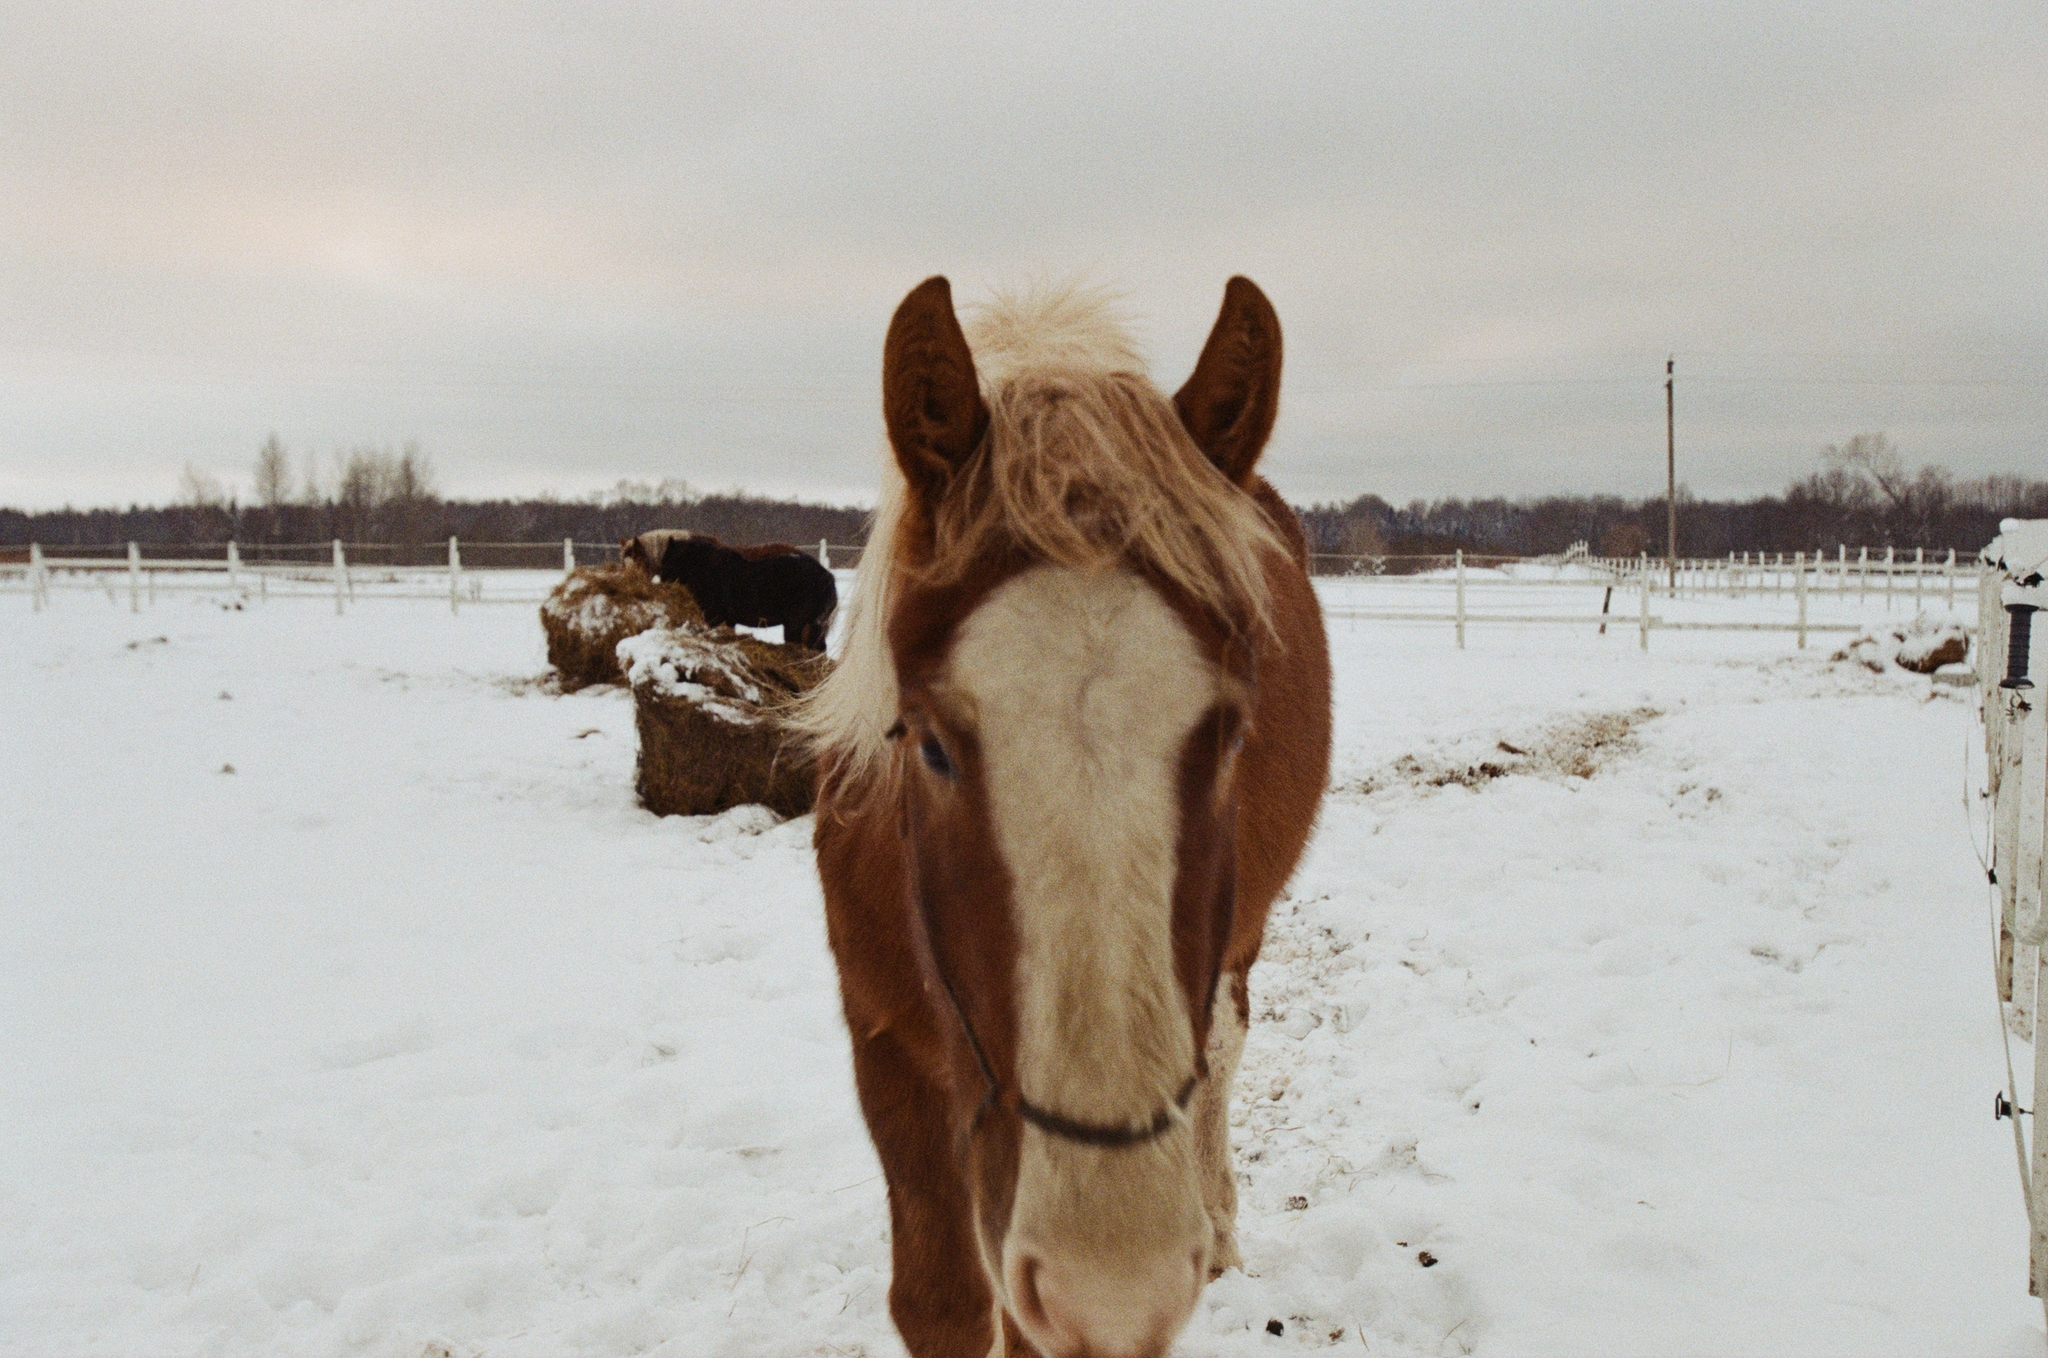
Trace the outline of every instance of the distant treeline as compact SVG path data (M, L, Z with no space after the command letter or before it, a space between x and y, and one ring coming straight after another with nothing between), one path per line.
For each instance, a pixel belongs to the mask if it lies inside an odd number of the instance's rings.
M1732 552L1835 553L1839 546L1944 552L1953 547L1964 558L1997 534L2001 518L2048 518L2048 482L2007 475L1956 483L1934 469L1924 469L1896 498L1879 491L1869 480L1831 470L1795 483L1783 494L1738 501L1708 501L1679 496L1678 552L1681 557L1723 557ZM1667 502L1663 496L1640 500L1603 496L1417 501L1399 508L1369 494L1342 505L1317 505L1300 512L1315 552L1364 556L1430 555L1461 549L1469 553L1532 556L1563 552L1582 540L1596 556L1664 556Z
M320 543L336 537L350 543L432 544L454 535L465 542L617 542L620 538L656 527L684 528L736 543L783 541L814 547L818 541L859 542L865 533L867 510L768 499L742 494L710 494L681 499L592 504L544 499L463 501L423 498L364 507L292 504L268 507L174 505L170 506L28 512L0 508L0 544L21 545L35 540L46 547L137 542L145 546L211 543Z
M337 459L324 485L310 466L303 488L294 493L285 452L274 438L259 452L255 480L259 504L242 506L206 477L188 468L183 503L168 506L28 512L0 508L0 545L21 546L35 540L51 547L135 543L153 546L241 541L248 544L327 541L429 544L455 536L467 542L610 542L655 527L684 528L736 543L857 544L865 539L868 511L731 493L700 494L681 482L621 483L611 492L581 500L447 500L435 491L431 466L417 450L360 449ZM1740 501L1699 501L1679 492L1679 555L1714 558L1733 552L1834 552L1837 546L1969 552L1994 537L2001 517L2048 518L2048 482L2010 474L1960 482L1932 464L1909 471L1884 434L1865 434L1824 450L1822 471L1792 483L1784 493ZM1317 505L1299 511L1315 553L1368 557L1417 556L1453 552L1525 556L1559 553L1582 541L1598 556L1663 555L1666 500L1607 496L1418 500L1399 508L1369 493L1346 503Z

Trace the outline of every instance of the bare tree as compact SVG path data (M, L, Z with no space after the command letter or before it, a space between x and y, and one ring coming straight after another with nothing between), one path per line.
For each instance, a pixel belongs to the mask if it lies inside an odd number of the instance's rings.
M1831 468L1838 468L1866 479L1896 507L1904 508L1912 479L1897 449L1883 432L1855 434L1844 443L1826 445L1821 460Z
M436 496L432 463L415 442L408 442L394 461L387 452L386 495L387 500L410 504L433 500Z
M1361 517L1348 520L1342 527L1338 545L1341 555L1363 558L1377 558L1386 555L1386 543L1376 524L1366 518Z
M291 473L288 454L277 434L273 430L258 450L253 473L253 494L256 501L265 508L274 511L289 501Z
M180 479L180 499L182 503L203 509L215 509L226 506L228 497L220 481L188 460Z

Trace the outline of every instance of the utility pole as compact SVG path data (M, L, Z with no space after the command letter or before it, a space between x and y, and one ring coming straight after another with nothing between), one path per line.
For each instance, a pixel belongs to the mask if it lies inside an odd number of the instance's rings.
M1674 401L1675 357L1668 357L1666 389L1667 403L1667 562L1669 573L1668 590L1675 595L1676 567L1675 440L1675 406Z

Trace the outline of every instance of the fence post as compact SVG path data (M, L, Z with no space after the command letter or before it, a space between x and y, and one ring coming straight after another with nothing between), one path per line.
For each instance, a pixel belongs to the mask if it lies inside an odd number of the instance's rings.
M459 600L461 573L461 565L458 540L456 535L451 535L448 542L449 599L451 614L459 614Z
M1456 583L1456 638L1457 648L1461 650L1465 649L1466 608L1465 603L1465 568L1462 549L1457 549L1455 557Z
M2020 945L2019 959L2032 983L2029 996L2035 1043L2035 1100L2048 1088L2048 1042L2040 1041L2040 996L2048 987L2048 967L2043 964L2044 909L2043 884L2044 836L2048 829L2048 730L2048 703L2039 702L2037 686L2030 704L2023 690L1992 690L2009 714L2007 740L2016 752L2005 770L2017 786L2006 789L2005 799L2016 805L2012 897L2013 932ZM2048 1298L2048 1216L2043 1209L2044 1190L2048 1190L2048 1138L2033 1137L2028 1188L2031 1201L2030 1293Z
M1978 624L1976 642L1976 678L1986 754L1986 792L1992 807L1992 871L1999 878L2001 902L1998 974L1999 999L2009 1003L2015 1001L2014 941L2008 896L2002 883L2010 879L2010 864L1999 877L2001 847L1998 837L2004 758L2004 709L1998 685L2005 672L2004 650L2007 637L2001 600L2002 576L1980 563L1978 586Z
M338 537L332 540L334 598L336 615L340 617L344 613L345 595L347 587L345 562L342 543Z
M32 542L30 546L29 564L29 581L34 611L42 611L46 603L46 588L44 577L46 573L39 544Z
M1859 606L1863 603L1867 594L1868 574L1868 546L1859 547L1859 585L1858 598Z
M566 536L563 543L563 567L565 576L574 572L576 568L573 539Z
M818 555L820 564L830 570L829 546L826 539L821 538Z
M239 579L240 561L237 543L231 538L227 545L227 571L231 591L239 589Z
M1846 546L1838 543L1837 574L1837 587L1836 592L1838 597L1846 593Z
M1647 563L1647 556L1645 552L1639 557L1638 570L1639 602L1639 649L1646 652L1648 643L1649 629L1649 597L1652 586Z
M139 613L140 605L141 578L139 548L137 542L131 541L128 544L128 555L131 595L131 613Z
M1950 548L1945 566L1946 588L1946 608L1952 612L1954 605L1956 556L1954 548Z
M1795 560L1798 615L1797 647L1802 650L1806 648L1807 640L1808 605L1808 580L1804 552L1798 552Z
M1920 611L1922 595L1924 563L1924 547L1915 547L1914 593L1914 607L1916 614Z
M1894 590L1894 572L1895 550L1892 546L1887 546L1884 566L1885 584L1885 605L1888 612L1891 608Z

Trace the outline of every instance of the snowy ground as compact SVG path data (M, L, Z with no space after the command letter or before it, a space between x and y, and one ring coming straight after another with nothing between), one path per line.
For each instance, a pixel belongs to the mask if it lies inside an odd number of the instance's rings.
M851 1085L803 821L653 819L632 802L632 713L616 691L555 698L525 683L544 663L532 610L364 600L339 619L316 598L229 612L189 595L132 614L90 593L59 593L50 612L0 598L0 826L0 1355L124 1355L888 1355L886 1209ZM1445 626L1337 621L1337 790L1252 981L1256 1016L1236 1106L1247 1267L1210 1287L1180 1354L2040 1354L2043 1314L2025 1294L2025 1230L2008 1132L1988 1115L2004 1071L1990 990L1985 894L1959 803L1972 720L1963 696L1825 661L1782 636L1659 633L1645 656L1633 628L1477 627L1460 653Z

